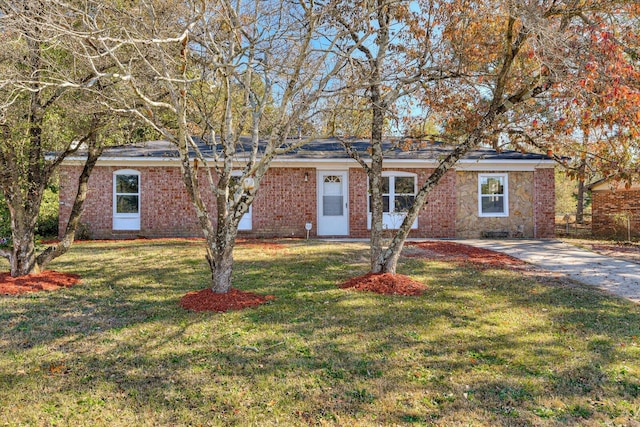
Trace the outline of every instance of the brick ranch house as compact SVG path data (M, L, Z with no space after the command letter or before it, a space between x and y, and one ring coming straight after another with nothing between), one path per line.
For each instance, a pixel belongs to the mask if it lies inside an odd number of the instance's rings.
M518 152L498 152L488 149L480 149L470 153L445 175L420 212L409 237L418 238L475 238L485 236L548 238L554 236L554 162L544 155ZM251 208L240 223L240 234L249 237L305 237L310 226L310 237L369 237L370 220L367 176L360 166L348 157L337 139L315 140L301 149L276 158L265 176ZM139 145L108 148L101 156L89 180L89 192L81 222L89 237L99 239L146 237L182 237L202 235L192 206L183 184L176 150L168 142L154 141ZM397 228L402 221L402 210L412 201L415 194L448 149L443 144L431 144L415 151L390 150L384 162L384 226L390 229ZM60 176L60 231L64 229L69 216L81 166L81 158L69 158L62 166ZM365 148L366 140L353 143L356 148ZM208 200L211 211L216 208L212 200Z
M629 188L625 187L624 183L618 183L612 180L601 180L594 183L589 187L591 191L592 209L592 232L595 236L602 237L612 237L627 238L628 227L630 227L631 238L640 236L638 229L640 222L640 184L634 182Z

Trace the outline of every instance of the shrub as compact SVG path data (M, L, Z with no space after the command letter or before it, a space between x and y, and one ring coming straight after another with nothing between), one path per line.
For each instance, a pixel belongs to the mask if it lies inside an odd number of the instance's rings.
M58 232L58 218L59 200L58 187L54 185L50 185L45 190L36 227L36 234L48 237L57 236ZM11 236L10 213L7 205L2 195L0 195L0 246L4 241L4 245L7 246Z
M45 190L36 227L36 233L41 236L52 237L57 236L58 232L59 199L59 187L50 184Z
M0 193L0 246L6 246L7 241L1 239L10 239L11 235L10 216L9 210L3 196Z

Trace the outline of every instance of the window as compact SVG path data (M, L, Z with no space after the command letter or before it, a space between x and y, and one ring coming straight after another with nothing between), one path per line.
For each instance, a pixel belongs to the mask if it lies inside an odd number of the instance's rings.
M322 213L323 216L344 216L343 205L343 189L342 176L338 175L326 175L323 180Z
M113 230L140 230L140 172L133 170L121 170L114 173L113 186Z
M252 206L250 205L247 212L243 215L238 225L238 230L252 230ZM244 191L240 182L242 175L242 171L233 171L230 180L229 187L230 191Z
M415 174L400 172L383 172L382 181L383 217L383 227L390 229L398 229L404 220L406 213L411 207L414 201L417 187L417 178ZM369 229L371 225L371 196L369 196L368 210L368 214ZM417 219L412 226L413 229L417 228Z
M508 178L507 174L485 174L479 176L478 192L479 196L479 216L484 217L504 217L508 216Z

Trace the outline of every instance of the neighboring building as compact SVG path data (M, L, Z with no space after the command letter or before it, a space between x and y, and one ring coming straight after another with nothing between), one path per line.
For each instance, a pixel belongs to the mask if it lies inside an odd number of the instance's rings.
M422 209L409 237L430 238L524 237L548 238L554 236L554 162L544 155L481 149L470 153L445 175ZM368 181L364 170L346 154L337 139L318 140L274 160L263 180L250 212L246 214L240 225L242 235L258 237L304 237L307 233L304 225L311 224L310 236L363 238L369 236L370 223ZM154 141L141 145L116 147L105 150L91 175L82 223L90 237L100 239L147 237L201 236L201 231L182 180L176 149L166 142ZM397 228L402 221L404 208L411 203L415 194L448 149L443 144L429 144L419 149L408 151L393 148L385 155L384 170L385 206L384 223L387 228ZM71 209L81 165L81 158L65 160L60 174L60 231L64 230ZM352 145L361 149L366 147L366 141L356 141ZM205 156L211 153L211 148L202 143ZM211 212L216 208L212 200L208 201Z
M640 222L640 184L635 183L629 187L612 180L602 180L590 185L592 206L592 232L594 236L612 238L610 237L624 238L640 236L639 228Z

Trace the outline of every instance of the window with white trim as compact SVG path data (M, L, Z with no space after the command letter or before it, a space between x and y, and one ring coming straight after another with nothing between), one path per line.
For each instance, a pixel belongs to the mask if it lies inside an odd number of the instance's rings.
M389 229L398 229L404 220L406 213L411 207L414 201L417 190L417 175L412 173L402 172L385 171L382 175L383 224L383 227ZM371 228L371 197L369 194L368 205L368 227ZM417 228L417 218L411 228Z
M242 176L242 171L233 171L230 180L229 187L231 191L241 192L247 190L244 190L240 180ZM252 230L252 205L250 205L247 212L243 215L238 225L238 230Z
M113 230L140 230L140 205L141 193L140 172L135 170L119 170L114 172L113 177Z
M508 208L508 174L480 174L478 178L478 195L479 217L505 217L509 215Z

